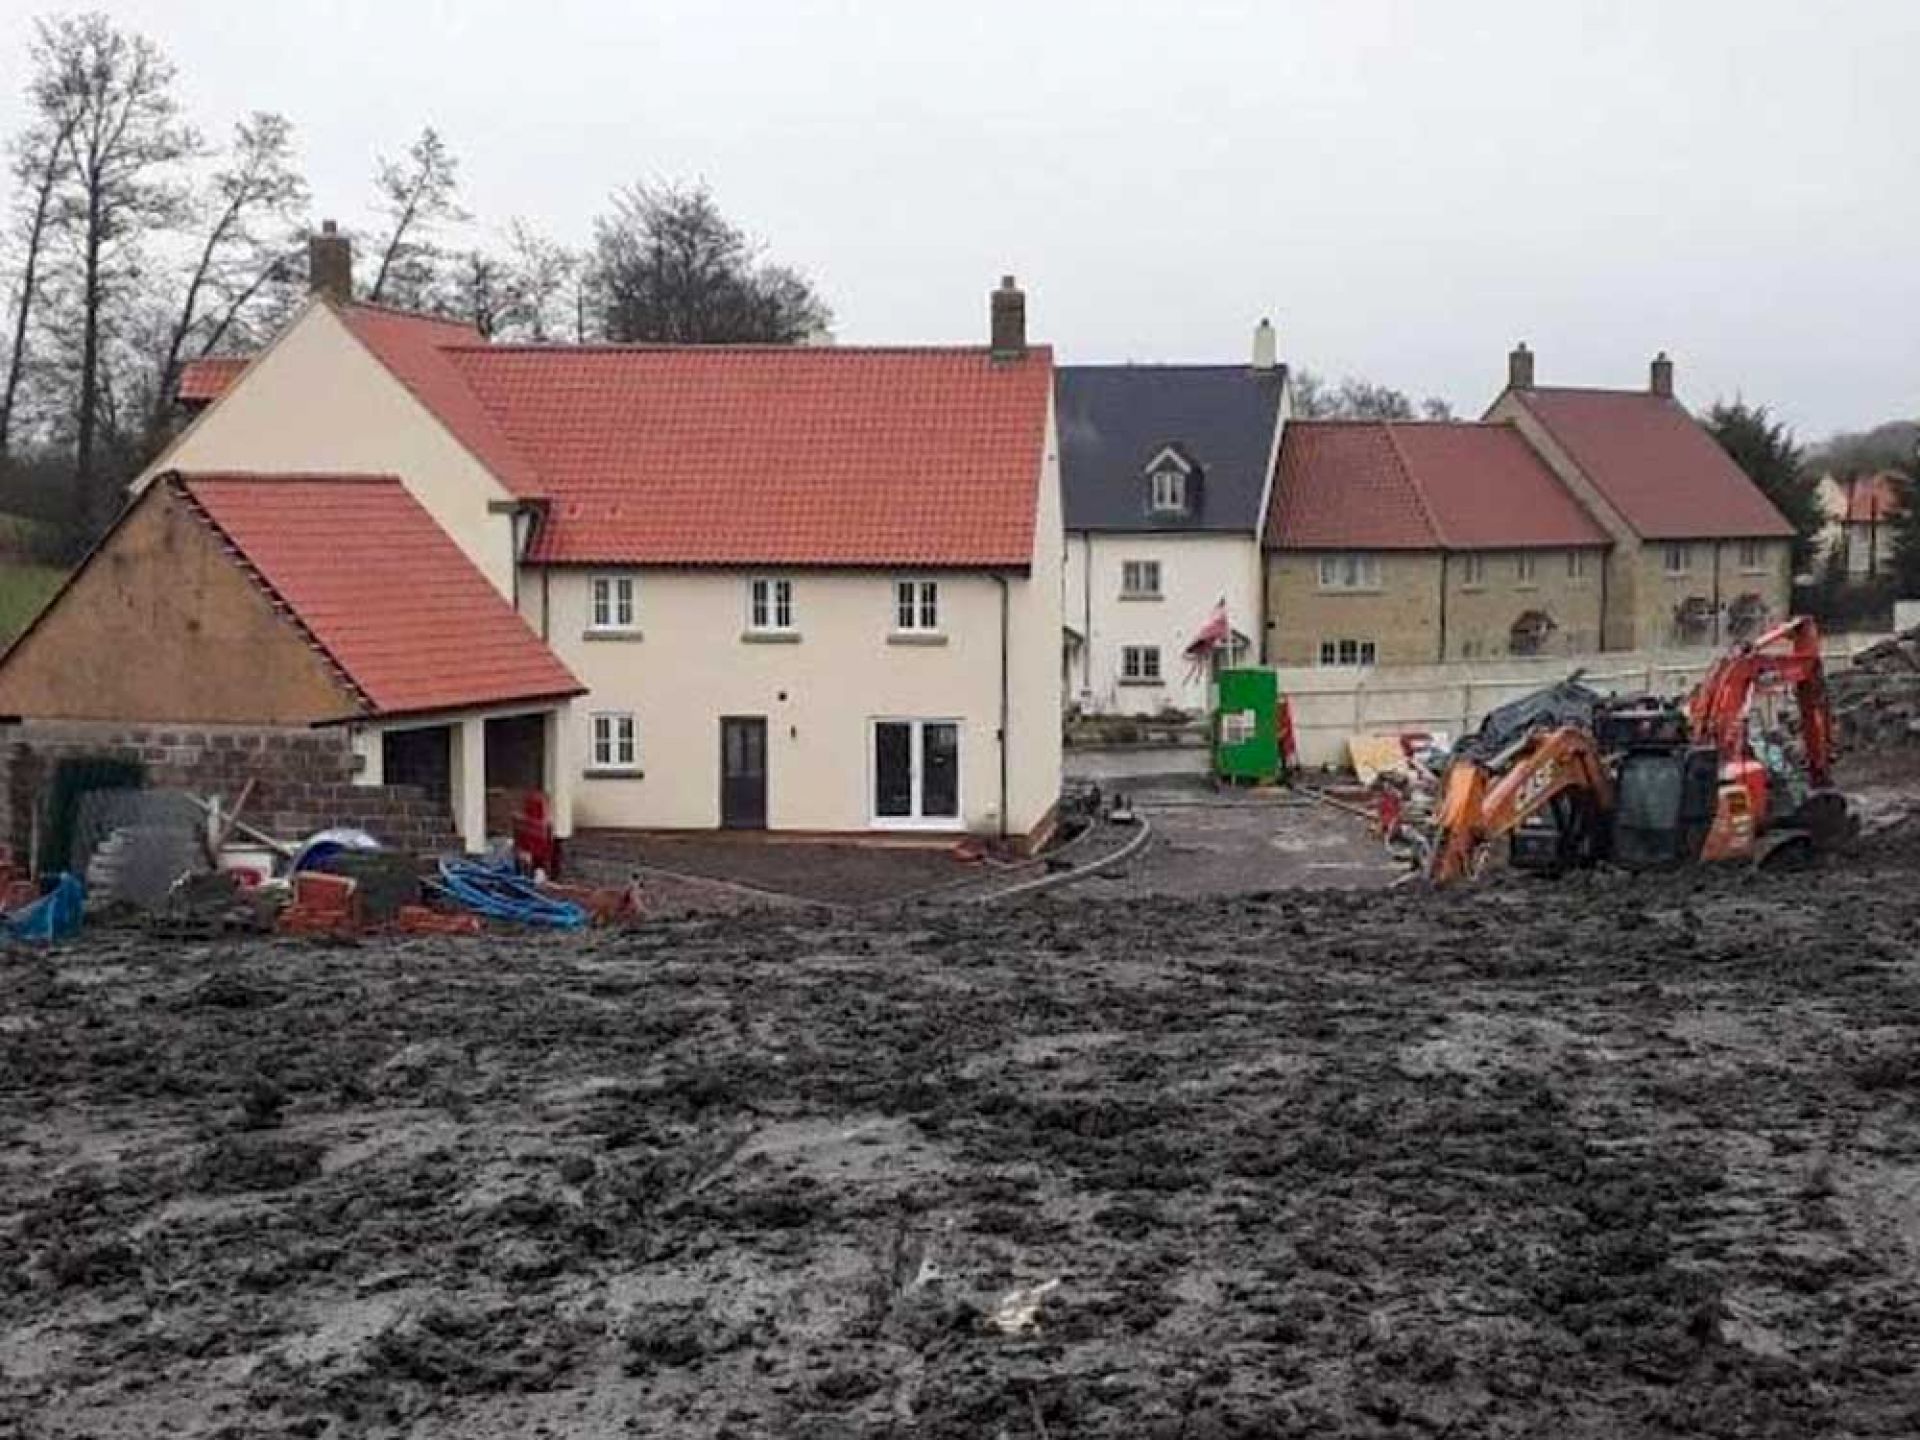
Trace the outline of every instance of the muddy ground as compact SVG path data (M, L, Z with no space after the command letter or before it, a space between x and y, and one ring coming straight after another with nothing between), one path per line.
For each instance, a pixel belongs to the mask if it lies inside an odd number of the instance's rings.
M1871 866L1776 879L1749 874L1502 884L1462 895L1301 893L1192 900L1084 900L844 919L772 910L565 940L160 946L102 935L61 954L0 962L0 1433L40 1436L1301 1436L1914 1436L1920 1423L1920 834L1882 844Z

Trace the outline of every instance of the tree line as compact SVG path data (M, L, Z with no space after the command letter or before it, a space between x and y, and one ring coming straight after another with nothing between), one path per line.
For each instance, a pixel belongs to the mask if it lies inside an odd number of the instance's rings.
M31 29L24 123L8 148L11 199L0 244L5 311L0 354L0 510L23 510L45 521L65 559L112 520L127 484L172 433L179 376L193 358L256 350L305 298L311 199L288 118L265 109L241 117L217 140L204 136L181 111L176 67L155 42L96 13L44 16ZM480 238L460 195L458 157L430 125L399 153L380 158L369 180L371 224L354 233L356 295L373 302L463 319L497 340L792 344L826 332L832 311L805 275L767 259L761 247L724 215L704 183L638 182L616 191L583 245L568 245L518 217Z

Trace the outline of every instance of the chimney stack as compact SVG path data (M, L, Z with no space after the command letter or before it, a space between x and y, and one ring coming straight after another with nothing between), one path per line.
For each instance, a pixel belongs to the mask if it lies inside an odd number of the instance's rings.
M341 305L351 304L353 287L351 242L347 236L339 233L334 220L324 220L320 231L309 236L309 289L312 294L326 297Z
M1277 346L1276 333L1270 319L1262 317L1255 330L1252 345L1252 369L1257 372L1273 372L1277 367Z
M1530 390L1534 388L1534 356L1524 341L1520 341L1509 355L1509 388L1515 390Z
M1650 390L1653 395L1664 398L1672 398L1674 393L1674 364L1665 352L1661 350L1651 362L1650 373Z
M996 360L1022 359L1027 353L1025 298L1012 275L1004 275L998 288L991 293L990 315L991 355Z

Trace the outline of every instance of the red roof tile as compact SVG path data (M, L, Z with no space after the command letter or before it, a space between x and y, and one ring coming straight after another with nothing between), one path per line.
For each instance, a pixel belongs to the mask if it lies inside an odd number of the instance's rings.
M578 694L582 687L395 477L359 476L178 475L174 477L381 715L412 713Z
M1546 388L1511 392L1546 428L1596 488L1640 536L1653 539L1789 536L1793 528L1712 438L1676 400L1643 392Z
M1835 480L1846 514L1848 523L1869 524L1888 520L1898 513L1904 504L1902 483L1905 478L1890 470L1870 475L1859 476L1852 481Z
M1052 376L1051 352L1039 348L1019 362L995 362L985 349L873 349L830 347L541 347L467 346L443 352L533 471L551 507L535 538L531 559L551 563L1025 566L1031 563Z
M1356 421L1291 421L1285 428L1266 531L1266 545L1281 549L1508 549L1605 545L1608 537L1512 427L1494 424Z
M176 397L181 404L204 404L216 399L228 389L250 362L248 357L207 357L189 361L182 367Z

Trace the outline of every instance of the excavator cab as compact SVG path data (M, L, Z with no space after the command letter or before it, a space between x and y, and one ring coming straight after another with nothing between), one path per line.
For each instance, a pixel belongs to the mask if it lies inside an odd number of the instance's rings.
M1671 869L1699 859L1719 805L1719 751L1714 747L1681 744L1628 750L1618 761L1614 809L1611 819L1610 856L1614 863L1627 870Z

